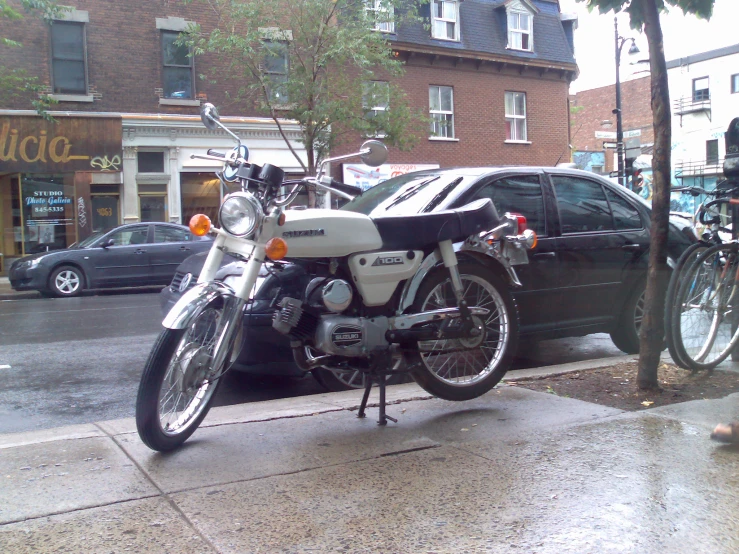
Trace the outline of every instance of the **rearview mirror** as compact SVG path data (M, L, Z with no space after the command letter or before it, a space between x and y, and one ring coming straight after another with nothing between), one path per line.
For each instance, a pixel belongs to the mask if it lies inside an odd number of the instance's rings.
M219 128L216 122L220 120L217 108L213 104L209 103L205 103L201 109L201 120L207 129L211 130L215 130Z
M371 167L377 167L385 163L387 159L388 153L387 147L382 142L375 140L369 140L362 143L361 150L364 152L359 156L364 164Z
M107 248L115 245L115 243L114 239L110 238L102 242L100 245L103 248Z

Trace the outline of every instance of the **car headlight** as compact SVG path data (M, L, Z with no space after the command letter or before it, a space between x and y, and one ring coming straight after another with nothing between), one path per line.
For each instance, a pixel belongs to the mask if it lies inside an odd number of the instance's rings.
M224 200L220 208L219 219L221 225L225 231L232 235L240 237L250 237L261 223L263 216L263 211L261 205L257 199L249 193L243 192L229 194Z
M42 258L37 258L23 262L20 266L22 268L34 269L40 262Z

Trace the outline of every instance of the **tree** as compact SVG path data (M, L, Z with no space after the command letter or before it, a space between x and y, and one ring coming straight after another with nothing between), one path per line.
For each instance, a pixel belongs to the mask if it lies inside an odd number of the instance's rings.
M30 77L24 70L7 68L0 66L0 97L7 99L17 97L31 97L30 103L40 115L49 118L47 110L55 101L47 94L41 93L41 87L35 77ZM16 21L23 18L24 14L42 18L48 22L70 8L58 6L55 0L17 0L16 7L11 6L8 0L0 0L0 20ZM23 44L0 35L0 54L4 48L19 48Z
M671 120L667 73L660 19L660 14L670 6L679 8L685 13L708 19L712 14L714 0L577 0L585 2L590 10L597 7L600 13L623 10L629 14L631 27L636 30L645 32L648 41L651 72L651 103L655 141L652 165L653 171L653 190L650 237L650 248L644 317L641 325L637 385L640 389L658 389L658 367L664 339L664 319L665 295L669 273L667 266L667 243L669 215L671 154Z
M218 17L218 26L206 34L197 24L189 28L185 40L193 49L193 54L216 53L227 68L226 77L243 81L244 86L230 96L233 101L251 100L274 121L287 145L306 173L314 174L317 166L344 135L358 132L367 137L381 136L386 143L407 150L418 140L410 128L424 120L410 109L404 92L390 80L402 74L403 67L382 30L389 30L416 13L411 9L398 10L394 0L212 0L206 0ZM299 122L306 158L305 162L287 138L282 126L285 119ZM309 190L309 205L315 206L315 196Z

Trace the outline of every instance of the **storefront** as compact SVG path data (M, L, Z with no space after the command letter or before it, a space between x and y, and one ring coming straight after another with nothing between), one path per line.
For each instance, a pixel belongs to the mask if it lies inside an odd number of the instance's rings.
M115 226L120 222L120 198L122 148L121 119L114 117L71 117L55 114L53 122L34 115L0 115L0 252L0 272L6 272L12 259L37 252L67 247L91 234L94 230Z
M166 221L186 224L194 213L206 213L215 223L224 192L214 172L222 170L222 162L202 158L210 148L224 153L235 147L235 141L224 132L207 130L198 116L157 114L123 114L123 195L121 199L123 222L150 221ZM302 176L302 169L273 120L261 118L224 117L222 121L239 136L250 152L249 161L262 165L268 163L279 166L290 176ZM293 149L306 161L305 151L300 142L300 128L295 122L284 121L282 125L285 136L291 140Z

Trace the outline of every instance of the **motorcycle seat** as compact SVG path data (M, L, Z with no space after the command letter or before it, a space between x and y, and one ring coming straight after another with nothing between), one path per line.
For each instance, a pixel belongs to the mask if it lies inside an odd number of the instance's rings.
M456 209L405 216L376 217L372 219L380 233L384 250L400 250L423 249L431 247L444 240L450 240L456 242L466 239L468 236L493 229L501 222L495 207L489 198L484 198Z

